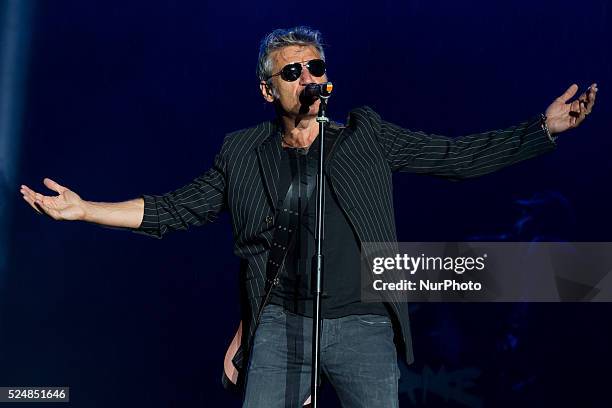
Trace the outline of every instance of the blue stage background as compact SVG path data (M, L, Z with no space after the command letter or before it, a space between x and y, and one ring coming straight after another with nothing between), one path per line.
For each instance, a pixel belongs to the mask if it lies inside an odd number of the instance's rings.
M560 135L558 151L481 178L456 183L429 177L401 174L394 181L398 233L400 241L529 240L612 241L609 180L612 174L610 108L608 88L612 89L611 7L607 1L402 1L306 3L302 2L100 1L1 1L3 54L19 43L27 58L14 59L22 78L18 90L2 97L23 107L12 112L19 130L3 134L15 149L1 152L6 161L1 211L5 226L0 279L0 385L70 385L72 407L240 406L240 399L224 392L220 384L223 355L239 321L237 258L232 255L232 237L227 215L213 225L168 235L162 240L77 222L58 222L36 215L19 194L20 183L50 195L41 180L47 176L92 201L123 201L144 194L160 194L178 188L208 169L226 133L269 119L274 113L260 96L255 71L259 39L274 28L306 24L322 31L327 48L328 73L336 88L329 109L335 119L343 122L351 108L369 104L385 119L411 129L453 136L509 126L538 114L575 81L582 91L593 82L599 83L598 105L580 128ZM401 406L529 406L545 402L554 406L588 406L609 397L607 375L612 359L611 305L607 304L414 304L412 310L416 363L402 369ZM29 17L13 28L10 18L16 7ZM8 43L13 29L27 35L27 42ZM324 406L336 406L334 392L326 385Z

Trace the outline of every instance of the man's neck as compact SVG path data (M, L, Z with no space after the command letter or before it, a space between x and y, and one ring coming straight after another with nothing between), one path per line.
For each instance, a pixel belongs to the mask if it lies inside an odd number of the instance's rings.
M309 147L318 135L319 129L319 125L316 120L316 116L309 116L293 118L285 116L283 116L281 121L283 126L283 145L289 147Z

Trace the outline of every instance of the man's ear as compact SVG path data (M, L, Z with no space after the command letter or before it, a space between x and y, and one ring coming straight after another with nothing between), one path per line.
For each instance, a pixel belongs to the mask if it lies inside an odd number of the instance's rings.
M260 88L262 95L267 102L274 102L275 99L271 87L268 83L267 81L261 81L260 84Z

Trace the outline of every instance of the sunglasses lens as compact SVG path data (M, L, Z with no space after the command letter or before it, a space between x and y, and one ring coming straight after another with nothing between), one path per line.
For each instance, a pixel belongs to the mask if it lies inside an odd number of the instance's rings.
M326 71L326 67L324 61L320 59L314 59L316 60L312 60L307 63L307 67L311 74L316 77L320 77L324 75Z
M295 64L290 64L284 67L281 72L281 78L285 80L286 81L291 82L296 80L300 77L302 69L302 67L300 63L293 63Z
M297 80L300 76L302 72L302 64L298 62L299 63L295 63L287 65L282 69L280 75L283 80L290 82ZM309 61L305 64L310 73L315 77L320 77L324 75L326 71L325 61L319 59Z

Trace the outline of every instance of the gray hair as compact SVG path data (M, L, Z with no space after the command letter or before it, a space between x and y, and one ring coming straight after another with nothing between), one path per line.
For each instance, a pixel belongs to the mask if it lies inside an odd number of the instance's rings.
M264 37L261 41L257 69L257 75L260 81L264 81L268 82L269 77L273 75L272 68L273 70L272 61L270 57L272 52L281 48L294 45L305 46L313 46L318 52L323 60L325 59L323 47L321 40L322 36L320 32L306 26L298 26L287 29L276 29Z

